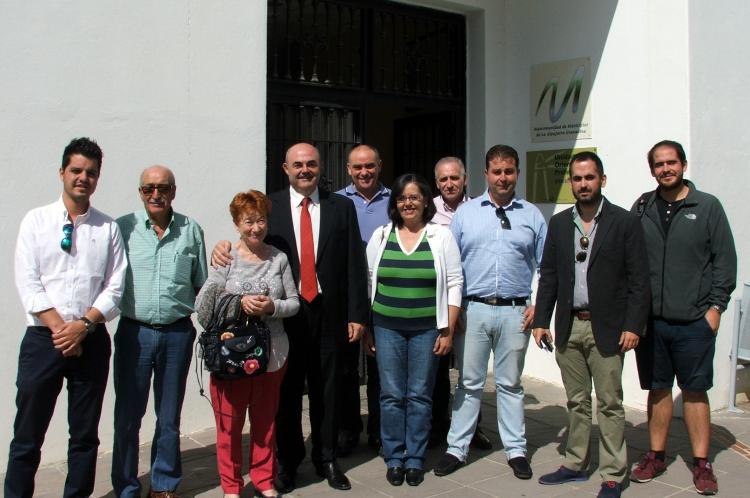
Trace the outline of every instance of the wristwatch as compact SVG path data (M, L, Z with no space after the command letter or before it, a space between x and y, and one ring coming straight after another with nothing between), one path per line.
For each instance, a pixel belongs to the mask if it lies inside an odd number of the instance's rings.
M96 324L89 319L85 316L83 316L78 319L83 322L85 327L86 333L89 334L93 333L96 329Z
M712 304L710 307L715 310L720 314L722 314L724 310L722 307L716 304Z

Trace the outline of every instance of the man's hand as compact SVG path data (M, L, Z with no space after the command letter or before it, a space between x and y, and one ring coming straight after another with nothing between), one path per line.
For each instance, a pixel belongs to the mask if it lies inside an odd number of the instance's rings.
M375 357L375 351L376 351L374 335L370 328L366 328L363 335L363 346L366 354L372 357Z
M632 332L627 331L623 331L620 338L619 343L622 352L626 352L637 347L640 337L636 334Z
M529 331L532 322L534 317L535 307L534 305L528 305L525 310L523 314L524 318L522 329L524 331Z
M438 356L443 356L447 354L451 351L452 347L452 336L449 334L447 329L442 329L435 342L433 353Z
M54 347L62 353L64 357L76 356L80 355L80 343L85 339L87 334L85 324L79 319L64 323L57 331L53 331L52 336Z
M543 348L542 337L546 336L551 344L552 344L554 340L551 334L549 329L543 328L536 328L532 330L532 334L536 343L539 348Z
M717 334L720 324L721 317L721 313L713 307L709 307L709 308L705 315L705 318L710 327L715 335Z
M350 343L355 342L360 339L364 331L365 325L354 322L348 322L348 340Z
M225 267L229 265L233 258L230 254L231 248L231 243L227 240L221 240L215 245L211 254L211 266L216 267Z

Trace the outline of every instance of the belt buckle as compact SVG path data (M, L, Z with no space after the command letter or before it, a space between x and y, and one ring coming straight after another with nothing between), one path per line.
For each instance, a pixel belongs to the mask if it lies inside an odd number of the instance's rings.
M494 306L498 304L500 298L494 296L492 297L485 298L486 303Z

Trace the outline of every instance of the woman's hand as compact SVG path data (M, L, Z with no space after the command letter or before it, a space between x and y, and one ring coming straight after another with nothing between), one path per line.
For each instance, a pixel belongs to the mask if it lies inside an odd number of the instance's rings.
M244 295L241 300L241 305L244 312L249 315L253 316L272 315L276 309L272 299L268 296L260 295Z
M451 351L452 347L452 335L448 333L448 329L442 329L440 333L437 338L433 349L433 353L439 356L443 356L447 354Z

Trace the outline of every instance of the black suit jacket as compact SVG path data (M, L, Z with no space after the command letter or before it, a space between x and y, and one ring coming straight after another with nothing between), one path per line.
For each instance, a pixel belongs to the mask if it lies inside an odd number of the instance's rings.
M603 204L592 246L589 250L587 280L592 329L597 347L604 354L613 354L619 351L619 339L622 331L630 331L643 336L650 306L650 287L647 254L641 224L635 215L603 199ZM553 216L550 221L541 264L533 328L549 328L553 308L557 302L555 318L555 343L558 348L566 346L571 331L574 282L574 238L579 236L573 223L573 207Z
M367 268L354 206L350 199L319 189L320 203L320 222L316 260L316 273L322 292L323 321L320 332L342 341L347 340L347 322L366 324L369 316L369 303L367 293ZM268 219L269 230L266 241L285 253L290 263L295 282L298 286L300 264L292 220L289 189L285 189L268 195L272 202L272 209ZM287 332L291 335L302 332L298 330L299 324L291 320Z

